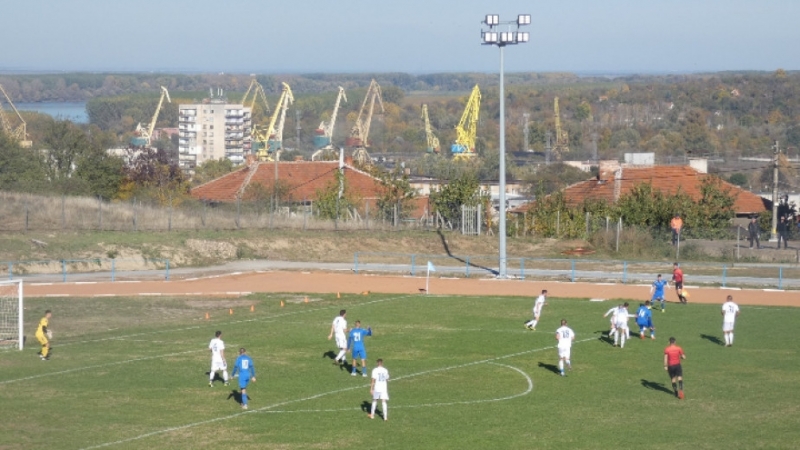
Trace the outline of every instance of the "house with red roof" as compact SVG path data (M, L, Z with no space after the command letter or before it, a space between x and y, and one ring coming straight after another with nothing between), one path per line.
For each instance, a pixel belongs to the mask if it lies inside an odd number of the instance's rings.
M673 195L680 191L696 201L702 197L701 188L704 178L713 176L689 166L662 166L628 167L623 165L616 170L602 173L596 178L576 183L564 189L564 198L569 206L578 206L588 199L604 200L610 204L616 203L622 195L629 193L635 186L644 183L649 183L655 191L660 191L666 195ZM722 180L722 187L735 197L734 210L737 217L744 217L771 211L772 206L771 202L757 195ZM530 202L515 209L510 212L525 214L536 202Z

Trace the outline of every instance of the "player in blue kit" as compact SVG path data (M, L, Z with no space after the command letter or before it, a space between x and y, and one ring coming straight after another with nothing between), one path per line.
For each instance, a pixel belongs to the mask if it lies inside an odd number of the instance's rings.
M252 358L246 354L245 348L240 348L238 357L236 360L232 374L232 377L236 377L238 372L240 392L241 390L242 409L248 409L248 399L246 391L247 386L250 381L256 382L255 369Z
M367 330L361 329L361 323L358 319L355 323L355 327L350 331L348 341L348 349L351 351L353 360L351 376L357 376L356 360L360 358L361 360L362 376L367 377L366 357L367 357L364 345L364 338L367 336L372 336L372 331L370 326Z
M668 285L668 281L662 279L662 275L658 273L657 279L653 283L651 289L652 296L651 301L654 306L656 301L660 301L660 303L662 314L665 310L665 289Z
M652 312L650 308L650 301L646 301L645 304L641 304L637 312L636 319L637 324L640 329L640 339L645 339L645 331L648 327L650 329L651 339L655 340L655 331L654 327L652 323Z

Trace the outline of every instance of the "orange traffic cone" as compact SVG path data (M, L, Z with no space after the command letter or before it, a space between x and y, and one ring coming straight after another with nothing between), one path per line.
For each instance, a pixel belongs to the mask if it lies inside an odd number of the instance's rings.
M254 312L254 305L251 305L250 312Z
M205 314L205 318L207 321L210 317L208 312L206 312Z
M280 307L284 307L285 305L284 301L282 299L280 302Z
M231 309L233 308L229 309L229 314L232 315L233 315L233 310Z
M337 292L337 299L341 298L341 296L339 292Z
M309 301L307 295L304 299L304 303L308 303Z

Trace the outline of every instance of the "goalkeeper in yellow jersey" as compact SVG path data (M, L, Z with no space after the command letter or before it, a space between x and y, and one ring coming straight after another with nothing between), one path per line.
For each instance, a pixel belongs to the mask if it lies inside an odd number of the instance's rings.
M39 322L35 335L42 347L41 351L38 354L43 361L49 360L49 356L50 348L49 339L52 339L52 332L49 328L49 319L51 318L52 314L51 310L46 310L44 315Z

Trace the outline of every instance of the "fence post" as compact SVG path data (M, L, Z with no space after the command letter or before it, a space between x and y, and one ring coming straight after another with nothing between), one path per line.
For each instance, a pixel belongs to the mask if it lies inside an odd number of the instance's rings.
M609 230L609 225L610 219L607 215L606 220L606 234Z
M727 267L726 265L723 265L722 284L722 288L726 287L726 283Z
M369 207L369 200L365 201L365 220L366 228L368 231L370 227L369 222L369 216L370 212Z
M575 260L573 259L571 259L571 282L575 282Z
M111 274L111 281L114 282L115 282L115 259L112 259L111 261L112 265Z
M357 275L358 273L358 252L355 252L354 255L354 271Z
M100 196L98 196L98 227L102 232L102 201Z
M520 267L520 274L521 280L523 280L524 282L525 276L525 257L521 258Z
M393 227L397 227L399 222L397 205L398 204L394 204L393 207Z
M304 197L303 204L303 231L306 231L307 227L308 207L306 204L306 200Z
M587 211L586 214L586 234L587 240L590 235L591 230L590 229L590 212Z
M239 198L237 198L237 207L235 224L237 229L241 228L240 227L240 209L241 199Z
M627 261L623 261L623 278L622 282L624 285L627 281Z
M740 238L741 226L737 226L737 260L741 259L740 258Z
M466 257L465 260L466 264L465 269L465 275L468 279L469 275L469 257Z
M168 215L168 232L171 232L172 222L172 214L173 212L172 201L170 197L170 203Z
M8 268L9 280L12 280L13 278L13 262L8 262Z
M411 276L413 277L415 274L415 254L412 254L411 257Z
M166 281L169 281L170 277L169 275L170 267L170 260L168 259L165 260L166 272L165 277Z
M66 225L65 210L65 194L62 194L62 203L61 220L62 230L65 229Z
M782 289L783 268L784 267L781 267L783 266L779 267L779 278L778 289Z
M205 227L206 225L206 202L204 199L200 202L202 203L201 220L202 226Z
M616 251L618 254L619 250L619 245L620 233L622 225L622 218L620 217L617 225L616 242Z
M557 212L556 234L556 238L558 238L560 234L560 208Z
M136 199L134 196L132 204L133 212L133 231L137 231L138 226L137 223L137 216L136 203Z
M62 265L62 278L63 282L66 282L67 275L66 272L66 260L61 259Z
M25 231L27 232L29 228L29 206L26 200L25 207Z

